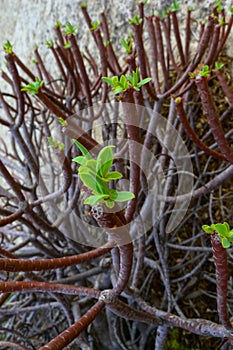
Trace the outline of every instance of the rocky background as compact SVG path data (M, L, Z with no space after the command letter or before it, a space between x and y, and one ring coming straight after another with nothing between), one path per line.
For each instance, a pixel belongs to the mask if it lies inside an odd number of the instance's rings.
M39 45L40 51L43 55L47 55L47 51L44 44L46 41L54 38L53 27L57 20L65 24L68 21L80 28L79 33L81 45L84 47L92 44L92 42L81 14L80 7L81 0L0 0L0 46L2 47L3 43L8 39L14 46L14 51L30 66L32 66L33 52L34 45ZM111 31L112 41L119 46L119 37L124 36L129 29L128 25L128 20L133 17L136 7L137 0L118 1L112 0L89 0L88 2L90 15L94 21L98 20L100 13L105 10L107 14ZM212 5L216 3L216 0L208 0L204 1L196 0L183 0L181 3L180 19L184 18L184 9L186 5L195 7L194 16L198 21L206 16L206 10ZM158 11L169 6L174 0L149 0L145 8L146 14L150 14L152 10ZM232 4L232 0L226 0L222 2L226 9ZM1 52L0 61L0 66L4 61L4 54ZM233 49L228 52L233 55Z

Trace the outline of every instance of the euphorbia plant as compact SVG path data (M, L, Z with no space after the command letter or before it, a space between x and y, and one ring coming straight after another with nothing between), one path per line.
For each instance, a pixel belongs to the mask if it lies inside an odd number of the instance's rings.
M229 248L233 240L233 229L230 229L229 223L225 222L209 225L203 225L202 228L206 233L211 234L211 240L213 255L214 260L216 269L216 277L217 299L217 306L219 318L223 325L228 329L232 330L232 325L229 318L227 307L227 302L228 280L228 272L227 253L226 248Z
M122 178L122 173L115 171L109 171L112 166L114 157L113 154L112 149L115 146L106 146L98 153L97 159L93 159L91 155L85 147L81 143L76 140L73 140L76 146L78 147L82 154L83 155L73 158L73 161L81 165L78 170L79 176L83 183L92 193L83 203L86 204L93 205L99 203L103 203L110 208L114 207L115 202L124 202L134 198L135 197L132 192L115 190L110 188L108 184L110 181L115 180Z
M112 86L114 94L117 94L125 92L129 89L131 88L135 90L136 91L140 91L140 87L146 84L152 80L153 79L149 77L144 79L140 81L139 73L139 69L137 68L135 69L137 70L132 72L132 75L129 74L121 75L120 79L118 76L114 76L110 78L106 77L103 77L102 80L106 83Z
M225 222L223 224L221 223L213 224L209 226L210 225L203 225L202 228L206 233L211 234L217 233L219 238L220 238L221 242L223 248L229 248L231 244L232 242L233 244L233 229L230 229L229 223Z

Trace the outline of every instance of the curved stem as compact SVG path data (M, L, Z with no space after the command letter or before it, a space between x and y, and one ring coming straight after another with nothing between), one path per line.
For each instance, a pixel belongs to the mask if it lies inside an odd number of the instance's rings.
M60 334L47 344L41 347L39 350L62 350L68 345L75 339L79 336L80 333L88 327L96 317L102 310L106 304L102 301L98 301L95 305L90 308L79 320L79 321L75 323Z
M104 246L94 249L91 251L87 252L77 255L51 259L30 260L22 259L4 259L0 258L0 269L4 271L20 272L21 271L27 272L30 271L42 271L60 268L78 264L88 261L103 255L110 251L113 246L114 246L112 242L107 242ZM1 249L0 252L1 255Z
M216 276L217 298L217 307L219 318L222 324L228 329L232 331L233 330L232 325L230 321L227 309L227 303L228 275L227 252L226 248L223 248L221 241L216 231L214 234L211 234L211 240L213 255L216 271Z

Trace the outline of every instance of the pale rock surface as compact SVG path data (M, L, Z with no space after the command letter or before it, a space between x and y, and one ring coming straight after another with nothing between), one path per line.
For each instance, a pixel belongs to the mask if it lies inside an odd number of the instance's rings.
M24 61L28 65L32 68L33 50L35 45L39 45L41 54L46 57L48 52L43 43L54 38L53 26L57 20L65 24L68 20L71 24L79 26L79 37L82 48L93 43L87 30L80 8L81 1L67 0L0 0L0 48L7 39L14 45L14 50ZM93 21L98 20L101 12L105 10L107 14L111 32L112 40L119 48L119 38L129 33L128 20L133 17L136 7L136 0L119 1L113 0L88 0L88 9ZM203 18L207 13L207 9L217 1L213 0L198 1L200 0L182 0L181 5L182 10L186 5L196 7L194 14L197 19ZM170 5L174 1L170 0L149 0L145 10L146 14L150 14L152 10L158 11ZM227 9L232 4L232 0L226 0L221 2ZM3 67L4 57L4 53L0 54L0 66ZM179 14L180 18L184 17L181 10ZM228 52L233 55L233 49Z

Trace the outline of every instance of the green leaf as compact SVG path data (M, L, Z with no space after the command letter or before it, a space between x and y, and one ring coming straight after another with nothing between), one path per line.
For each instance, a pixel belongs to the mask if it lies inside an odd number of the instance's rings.
M132 192L124 191L117 191L116 197L113 199L118 202L122 202L130 200L134 198L135 198L135 196Z
M83 156L84 156L88 159L92 159L91 155L90 154L86 148L78 141L74 139L71 140L74 142L74 143L78 148L81 152Z
M112 180L117 180L121 178L122 178L123 175L121 173L117 172L113 172L115 171L111 172L108 172L105 177L102 177L102 180L106 182L108 182Z
M105 177L105 176L111 167L113 162L113 155L112 148L116 147L114 146L105 146L99 153L97 159L97 163L96 168L97 172L101 177Z
M136 71L133 71L133 86L136 86L138 84L139 78L139 71L137 66Z
M134 24L138 25L142 22L142 18L139 18L139 17L136 13L133 18L130 20L129 21L130 24Z
M103 77L102 76L102 80L106 83L112 86L113 87L115 87L115 85L112 79L113 78Z
M74 158L71 160L79 164L84 165L86 164L87 160L88 159L84 156L78 156Z
M80 178L84 185L90 189L96 194L103 194L108 195L108 188L98 180L96 176L90 172L86 173L87 172L79 172L79 174ZM82 168L81 166L79 169Z
M91 25L91 30L93 31L97 29L101 23L101 21L94 21L96 22L92 22Z
M80 7L87 8L88 7L88 3L86 2L81 2Z
M65 120L61 117L59 117L58 120L61 125L65 127L68 125L67 121Z
M49 48L53 47L54 43L54 41L52 40L48 41L46 41L45 45Z
M229 230L227 228L225 224L224 224L219 223L215 224L215 229L217 232L218 233L222 236L225 236Z
M230 247L230 243L227 238L223 237L221 240L221 241L223 248L229 248Z
M128 80L131 84L132 86L134 84L134 80L132 76L128 74L125 75Z
M89 196L84 202L84 204L95 205L93 204L101 203L104 201L102 200L108 196L104 195L91 195L93 196Z
M9 41L8 39L4 44L3 46L4 52L8 54L12 54L13 50L13 46L12 45Z
M228 223L226 222L223 223L223 224L226 228L228 233L230 231L230 227Z
M132 47L133 41L132 43L132 38L129 37L127 40L123 39L121 41L122 46L123 46L128 54L130 54L132 51Z
M121 86L119 87L114 88L114 94L118 94L122 92L124 90Z
M180 2L181 1L176 1L178 2L173 2L170 8L170 10L174 12L179 10Z
M93 159L89 159L91 160L87 160L86 164L84 165L91 170L95 173L96 173L97 160Z
M152 78L146 78L144 79L137 84L138 87L142 87L141 86L146 84L152 80Z
M62 23L59 21L58 20L55 24L55 28L57 28L62 27Z
M76 34L78 30L78 26L74 26L70 24L72 23L68 22L67 22L65 26L64 34L69 35L67 34L71 34L75 35Z
M38 77L36 77L34 82L25 86L22 86L21 90L23 91L27 91L28 92L32 95L34 95L38 93L40 88L43 86L44 82L43 79L41 82Z
M202 227L203 231L207 233L212 234L214 233L214 228L208 225L202 225Z

